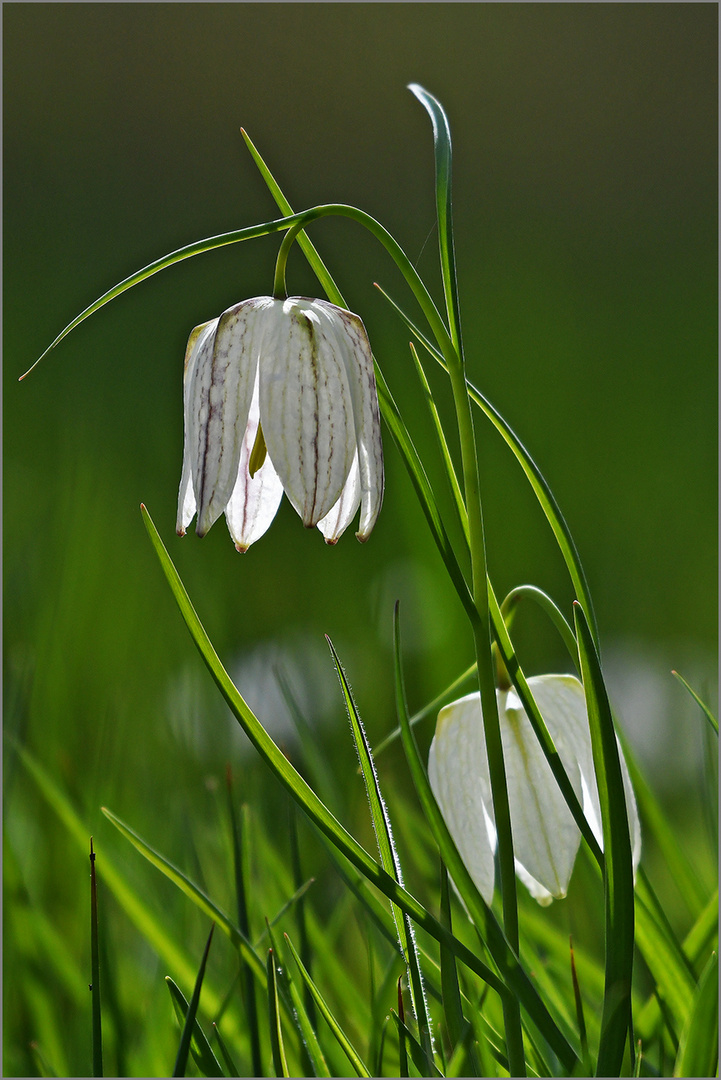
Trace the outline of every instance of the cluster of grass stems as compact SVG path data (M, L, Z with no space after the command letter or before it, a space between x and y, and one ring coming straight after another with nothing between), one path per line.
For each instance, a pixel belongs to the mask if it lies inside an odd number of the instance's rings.
M348 306L305 231L315 218L341 214L371 230L404 274L424 319L422 326L384 293L412 335L411 363L426 397L438 444L423 451L440 455L452 497L454 522L446 521L418 449L378 364L376 370L382 417L408 474L473 636L476 664L411 717L404 682L401 610L394 611L396 729L372 750L337 651L328 641L359 762L378 852L372 856L331 811L327 765L288 683L282 688L302 736L302 775L262 727L218 657L148 511L141 508L149 538L186 626L220 692L258 753L289 796L289 854L279 852L252 806L240 799L229 768L224 814L228 861L223 874L234 884L235 909L225 911L207 890L107 808L105 817L207 919L207 944L180 942L155 915L119 865L91 850L92 1072L104 1075L104 1041L119 1072L124 1064L122 1021L110 970L103 966L102 896L113 896L167 967L167 985L178 1024L173 1075L390 1076L715 1075L717 1056L717 893L705 888L623 740L644 827L662 852L692 914L692 929L680 941L641 864L634 884L627 819L612 711L606 691L591 598L576 547L550 488L513 430L466 377L456 279L451 211L451 142L442 106L420 86L411 87L433 120L438 234L445 305L441 314L407 257L381 225L356 208L335 204L295 213L245 132L249 150L283 217L197 243L159 260L110 290L68 325L51 348L93 312L137 283L180 260L213 248L273 233L285 233L276 278L283 281L288 250L297 241L328 300ZM497 670L506 672L522 701L583 838L574 887L587 890L589 940L571 942L545 910L518 894L494 684ZM490 909L467 872L436 804L414 733L415 725L475 682L482 696L498 836L499 891ZM489 420L518 461L552 530L575 592L572 626L549 597L528 585L499 603L487 574L475 423ZM595 840L530 692L510 634L518 599L536 601L563 640L586 694L603 820L603 851ZM16 748L24 765L77 844L88 848L87 830L63 792L28 750ZM343 889L334 916L313 903L313 881L303 876L308 844L319 845ZM451 381L460 456L458 473L423 365L441 364ZM418 800L415 806L383 788L376 760L399 738ZM232 977L205 973L208 957L229 948ZM396 834L419 865L406 868L421 890L404 885ZM345 963L346 952L367 949L367 974L359 985L360 960ZM58 1068L36 1047L38 1069L50 1075ZM716 721L699 699L700 712L717 733Z

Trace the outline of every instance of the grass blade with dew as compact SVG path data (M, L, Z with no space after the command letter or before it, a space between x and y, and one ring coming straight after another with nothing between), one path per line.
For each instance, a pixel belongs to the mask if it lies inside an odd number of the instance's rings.
M381 791L377 773L366 734L339 658L330 638L326 636L340 682L369 803L372 822L383 867L399 884L403 884L401 867L393 837L389 816ZM433 1066L433 1047L422 975L412 926L406 915L393 903L391 907L396 925L400 944L408 969L412 1005L418 1025L421 1043L428 1058L427 1069Z
M682 676L676 671L672 669L672 675L682 684L698 705L706 717L717 737L719 733L718 721L710 709Z
M597 1074L603 1076L619 1075L626 1041L631 1029L631 993L634 947L634 887L631 846L624 788L615 729L598 657L589 625L582 607L575 601L574 610L577 638L590 727L595 772L597 780L604 839L605 869L605 983L600 1043L598 1051Z
M304 966L302 961L289 936L285 934L285 940L292 955L302 979L311 994L319 1012L323 1017L354 1070L359 1077L367 1077L371 1075L361 1057L343 1031L317 986Z
M503 984L496 974L466 946L447 931L430 912L378 864L339 822L301 776L270 737L250 709L228 675L198 617L172 561L146 509L141 506L147 531L186 625L204 661L230 708L260 755L276 776L312 821L356 867L369 880L439 942L446 942L460 960L502 994Z
M247 864L247 814L243 806L239 817L237 817L233 795L233 779L231 767L227 766L226 774L229 813L232 833L234 876L236 892L238 927L247 940L251 941L251 934L246 896ZM260 1027L257 1004L255 982L252 970L241 952L239 958L240 972L243 988L243 996L247 1017L247 1025L250 1043L253 1076L261 1076L262 1069Z
M719 1013L718 956L713 952L700 978L688 1022L681 1035L678 1055L673 1076L678 1077L712 1077L717 1075L718 1057L718 1029Z
M172 1077L181 1077L185 1076L194 1028L202 987L208 955L210 950L215 924L213 924L206 943L191 999L188 1006ZM222 1075L220 1068L205 1039L205 1044L219 1070L211 1075Z
M514 952L510 947L497 921L472 880L449 832L434 796L412 732L409 726L401 659L398 605L396 603L394 626L396 687L396 700L402 731L402 739L410 771L420 802L449 872L484 942L500 971L505 983L495 987L505 1005L510 991L525 1008L543 1036L566 1067L571 1071L577 1060L576 1053L555 1022ZM517 1070L511 1061L511 1071L517 1075Z
M213 1028L214 1032L226 1070L226 1074L231 1077L239 1077L240 1073L225 1042L222 1037L217 1023L213 1022ZM253 1076L260 1076L261 1072L254 1072Z
M285 1052L280 1015L278 995L277 975L274 958L273 950L269 948L267 956L267 974L268 1010L270 1037L275 1075L279 1077L290 1077Z
M190 1030L190 1053L203 1075L207 1077L217 1077L225 1075L197 1019L197 1011ZM184 1028L188 1018L189 1004L182 991L170 976L166 976L165 980L169 990L176 1015L180 1023Z
M92 1039L93 1077L103 1077L102 1022L100 988L99 939L96 864L96 855L93 848L93 841L91 836L90 841L90 877L91 911L91 981L90 988L92 996Z
M301 1052L303 1068L307 1074L319 1077L329 1077L331 1073L316 1032L316 1023L311 1021L305 1005L304 999L301 995L279 948L270 924L266 919L270 948L275 958L275 967L279 990L290 998L293 1006L293 1022L301 1038ZM304 983L303 990L307 989Z

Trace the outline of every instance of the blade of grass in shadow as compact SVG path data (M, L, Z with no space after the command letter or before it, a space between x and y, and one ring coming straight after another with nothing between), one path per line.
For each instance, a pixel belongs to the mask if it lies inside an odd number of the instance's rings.
M404 1009L402 989L402 981L399 977L397 986L398 1014L391 1010L390 1014L396 1024L399 1038L399 1077L404 1078L409 1076L408 1060L406 1036L405 1016Z
M674 1071L674 1077L712 1077L717 1075L718 1055L718 1002L719 998L718 977L718 956L713 952L700 978L688 1022L681 1035L678 1055Z
M204 951L190 1002L188 1006L172 1077L184 1077L187 1066L187 1061L195 1025L207 960L212 940L215 924L212 925ZM204 1044L218 1070L206 1075L222 1075L220 1068L203 1035Z
M240 1073L222 1037L217 1023L213 1021L213 1028L214 1032L226 1070L228 1077L239 1077ZM253 1074L260 1077L260 1072Z
M91 916L91 983L90 987L92 996L92 1037L93 1077L103 1077L102 1022L100 994L99 945L97 891L96 868L96 857L93 847L93 841L91 836L90 843Z
M274 959L273 950L269 948L267 958L267 978L270 1038L275 1072L276 1077L290 1077L285 1052L281 1023L278 997L277 974Z
M581 1049L582 1066L587 1077L593 1075L593 1064L590 1058L583 1003L578 976L576 968L575 957L572 938L570 944L570 959L573 990Z
M296 894L303 885L298 836L297 813L297 805L291 801L288 805L291 859L291 863ZM303 894L302 892L295 905L295 913L301 957L307 970L312 973L312 954L307 932ZM306 989L304 996L304 1005L310 1023L313 1028L317 1026L314 1003L311 995Z
M472 1029L464 1016L456 962L453 954L442 945L440 951L440 964L443 1013L452 1050L453 1075L480 1076L484 1075L481 1069L470 1034ZM452 932L450 886L447 870L441 859L440 865L441 921Z
M245 841L247 836L246 815L241 809L240 821L237 817L234 804L232 771L229 765L226 771L229 813L232 832L234 873L236 892L238 927L247 940L251 940L246 894L246 862ZM262 1072L260 1029L253 973L242 953L239 959L244 1001L247 1015L247 1025L251 1049L252 1074L258 1078Z
M707 705L702 700L691 687L685 679L676 671L672 669L672 675L682 684L698 705L706 717L717 737L719 733L718 721Z
M295 769L264 729L247 705L225 670L206 633L147 510L143 505L142 511L147 531L187 627L204 661L229 706L260 755L308 816L347 858L382 892L438 941L444 941L466 965L499 992L503 994L503 983L494 972L440 924L436 918L379 865L337 820ZM504 953L509 949L505 939L494 939L495 945ZM530 982L522 981L522 994L534 994ZM553 1025L551 1017L546 1013L546 1022Z
M624 788L615 730L598 657L588 622L580 605L574 602L576 632L591 735L595 771L597 780L604 839L605 867L605 983L600 1042L597 1061L597 1074L601 1076L619 1075L627 1036L631 1027L631 996L634 944L634 887L631 846Z
M576 1053L559 1029L507 941L500 926L472 880L449 832L434 796L412 732L409 726L401 659L398 605L396 603L394 625L396 698L403 743L411 774L420 802L449 872L483 940L499 969L506 985L500 994L504 1007L521 1002L545 1039L567 1068L572 1069L577 1059ZM510 1044L514 1035L506 1015L506 1036L511 1075L521 1075L525 1069L525 1062L513 1059L520 1057L519 1040L512 1049Z
M372 822L383 867L399 884L403 884L401 867L394 841L388 812L381 791L377 773L365 731L339 658L330 638L326 635L341 686L369 803ZM403 912L396 905L390 904L396 926L401 947L408 969L411 998L424 1051L428 1056L427 1069L433 1066L433 1047L422 976L414 935L411 924Z
M285 940L292 955L305 986L307 987L319 1012L323 1017L354 1070L359 1077L369 1077L370 1075L361 1057L343 1031L317 986L304 966L300 957L288 935L284 934Z
M191 1029L190 1052L202 1074L208 1077L218 1077L224 1075L221 1067L197 1019L197 1014ZM183 993L175 982L170 976L166 976L165 980L169 990L176 1015L182 1027L185 1027L188 1014L189 1004Z

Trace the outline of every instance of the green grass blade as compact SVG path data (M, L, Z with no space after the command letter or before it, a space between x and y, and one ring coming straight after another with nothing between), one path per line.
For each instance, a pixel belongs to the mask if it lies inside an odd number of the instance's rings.
M659 917L657 907L643 875L639 873L636 891L636 938L644 959L656 982L659 996L664 1000L673 1018L676 1029L681 1030L688 1018L694 991L694 976L689 963L669 927Z
M399 1077L404 1078L409 1077L408 1057L406 1035L407 1029L403 1020L403 1006L401 982L399 978L398 983L398 1015L391 1009L391 1015L396 1023L399 1037Z
M691 687L688 683L677 671L673 670L672 674L686 689L701 709L715 733L718 737L719 731L718 720L707 706Z
M221 1067L197 1019L197 1009L196 1016L191 1028L190 1039L190 1052L203 1075L210 1077L216 1077L224 1075ZM170 976L166 976L165 980L169 990L176 1015L184 1031L187 1021L189 1004L178 985Z
M674 1071L674 1077L713 1077L717 1075L718 1055L718 1002L719 998L718 977L718 957L715 952L710 958L700 979L688 1023L681 1036L679 1051Z
M315 882L315 878L310 878L299 887L296 891L281 907L274 917L266 922L265 928L255 942L253 946L256 950L262 945L269 933L270 929L276 925L283 917L286 913L290 910L302 899L309 889Z
M226 1073L229 1077L239 1077L240 1073L225 1042L222 1037L217 1023L213 1022L213 1028L215 1036L218 1042L219 1049L225 1065ZM260 1072L254 1072L253 1076L261 1076Z
M281 997L284 992L289 997L293 1007L292 1018L302 1040L303 1067L310 1070L310 1075L320 1077L329 1077L331 1073L317 1037L315 1022L311 1022L304 1000L301 995L279 948L271 927L268 922L267 930L270 941L270 948L276 960L276 973ZM307 992L307 987L303 984L303 990Z
M399 1039L404 1045L406 1053L410 1052L410 1056L420 1076L425 1077L440 1077L444 1075L433 1062L429 1062L423 1048L407 1026L393 1010L392 1012L399 1034Z
M719 897L717 888L711 896L696 922L683 942L683 951L693 966L696 966L718 936Z
M233 859L239 929L249 942L251 937L246 895L246 854L244 841L247 834L247 814L241 811L240 820L236 814L232 786L232 770L228 768L226 777L227 783L229 814L231 822L233 849ZM243 984L244 1000L247 1016L247 1025L250 1042L253 1076L261 1076L262 1066L260 1032L260 1025L257 1006L255 983L252 970L241 953L240 960L240 976Z
M260 755L310 819L356 867L391 900L397 904L419 925L438 941L446 941L458 958L485 981L502 992L502 981L464 945L444 928L432 914L379 865L337 820L292 765L263 728L240 694L222 665L202 625L162 541L144 505L143 517L152 543L187 627L204 661L229 706Z
M205 914L210 917L229 938L241 954L259 981L264 984L264 966L253 946L223 911L193 882L180 870L149 844L130 827L108 809L102 808L103 813L108 819L133 845L144 857L178 887Z
M270 1037L275 1073L277 1077L290 1077L285 1052L280 1015L278 995L277 974L274 959L273 950L269 948L267 959L267 977Z
M430 715L436 714L442 706L457 697L462 689L467 686L470 680L475 678L477 686L476 666L475 662L454 680L438 695L430 702L410 717L409 722L411 728ZM373 749L374 757L377 762L378 756L382 753L401 736L401 729L398 725Z
M96 857L91 836L90 841L91 900L91 973L92 1015L92 1037L93 1077L103 1077L102 1026L100 991L99 933L98 928L98 905L97 900Z
M631 1022L631 996L634 944L634 888L631 846L625 796L617 743L611 711L591 631L582 608L576 601L574 608L577 638L592 741L594 765L598 786L604 839L606 928L605 933L605 988L596 1074L602 1076L619 1075Z
M291 858L294 884L296 892L295 916L297 925L300 954L308 971L312 972L312 956L305 916L305 904L303 899L308 883L303 883L298 835L297 808L296 803L290 802L288 806ZM311 994L306 990L304 996L304 1004L310 1025L314 1028L317 1024L314 1004Z
M82 311L62 330L43 353L21 377L23 379L67 336L84 321L108 303L136 285L146 280L155 274L183 260L223 246L285 230L303 215L296 215L288 218L284 218L217 235L180 248L156 260L112 287Z
M401 867L393 837L389 815L380 788L380 784L367 737L340 660L330 638L326 636L339 679L349 719L369 803L372 822L383 867L399 884L403 884ZM401 947L408 969L411 998L424 1050L428 1057L427 1069L433 1065L433 1051L430 1027L419 959L412 928L404 913L394 904L390 904L396 926Z
M401 661L398 609L396 604L394 629L395 645L396 699L402 733L402 741L417 794L444 861L469 912L505 983L494 986L505 1004L508 999L508 988L525 1008L549 1044L567 1068L572 1069L577 1059L575 1052L556 1024L506 939L500 926L472 880L449 832L434 796L412 732L409 726Z
M451 179L452 171L452 149L449 123L442 106L435 97L418 84L412 83L408 88L427 110L432 122L434 141L436 204L441 268L450 335L457 352L461 356L460 312L457 285L452 220Z
M173 1077L185 1077L187 1062L196 1023L196 1018L205 972L206 965L212 940L215 924L213 924L207 940L196 979L192 996L187 1008L173 1073ZM205 1066L213 1068L213 1072L206 1072L206 1075L222 1076L222 1071L206 1040L201 1031L202 1041L198 1043Z
M367 1077L371 1075L361 1057L355 1049L336 1019L312 978L304 966L300 957L286 933L285 939L304 983L310 992L318 1010L325 1020L339 1045L347 1057L357 1076L362 1077Z

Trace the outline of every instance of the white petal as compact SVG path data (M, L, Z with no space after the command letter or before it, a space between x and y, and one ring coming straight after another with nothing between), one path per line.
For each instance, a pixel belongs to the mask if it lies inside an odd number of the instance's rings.
M568 808L526 714L514 690L498 695L515 856L519 875L534 896L542 902L565 896L580 842L581 834ZM566 688L546 679L539 694L532 678L529 684L577 795L582 796L580 771L576 759L563 754L555 736L558 728L577 716L568 707Z
M487 904L491 905L494 888L494 852L490 782L479 694L475 692L441 709L429 754L428 769L429 780L447 826L470 875Z
M324 312L316 310L317 302L301 298L291 298L285 301L273 301L274 308L265 312L266 324L260 368L260 405L261 421L268 451L289 499L307 527L313 527L330 512L339 498L349 473L355 451L355 434L350 390L343 360L339 356L333 328Z
M226 507L237 481L242 442L245 433L263 334L263 317L272 299L267 296L244 301L228 310L220 317L214 337L206 342L200 350L194 379L191 405L197 425L197 441L192 453L193 480L198 507L198 535L203 536Z
M179 495L176 528L178 535L183 536L196 511L196 501L192 483L191 448L195 439L189 406L190 390L195 371L199 351L205 339L214 332L218 319L197 326L192 330L187 343L184 364L184 445L182 474Z
M369 538L382 504L384 483L383 455L378 400L372 353L365 327L359 316L319 299L315 303L317 309L327 309L330 321L337 327L336 337L338 352L344 361L351 393L356 441L359 458L361 493L361 513L357 538L363 542Z
M318 522L318 528L322 532L327 543L332 545L336 543L357 512L361 499L358 459L357 454L354 458L348 478L337 502L328 514Z
M264 534L272 522L282 498L283 490L281 482L274 468L269 453L261 466L251 479L248 468L251 453L256 437L259 421L259 379L256 371L255 384L244 438L242 444L237 481L225 511L229 532L238 550L243 552Z

